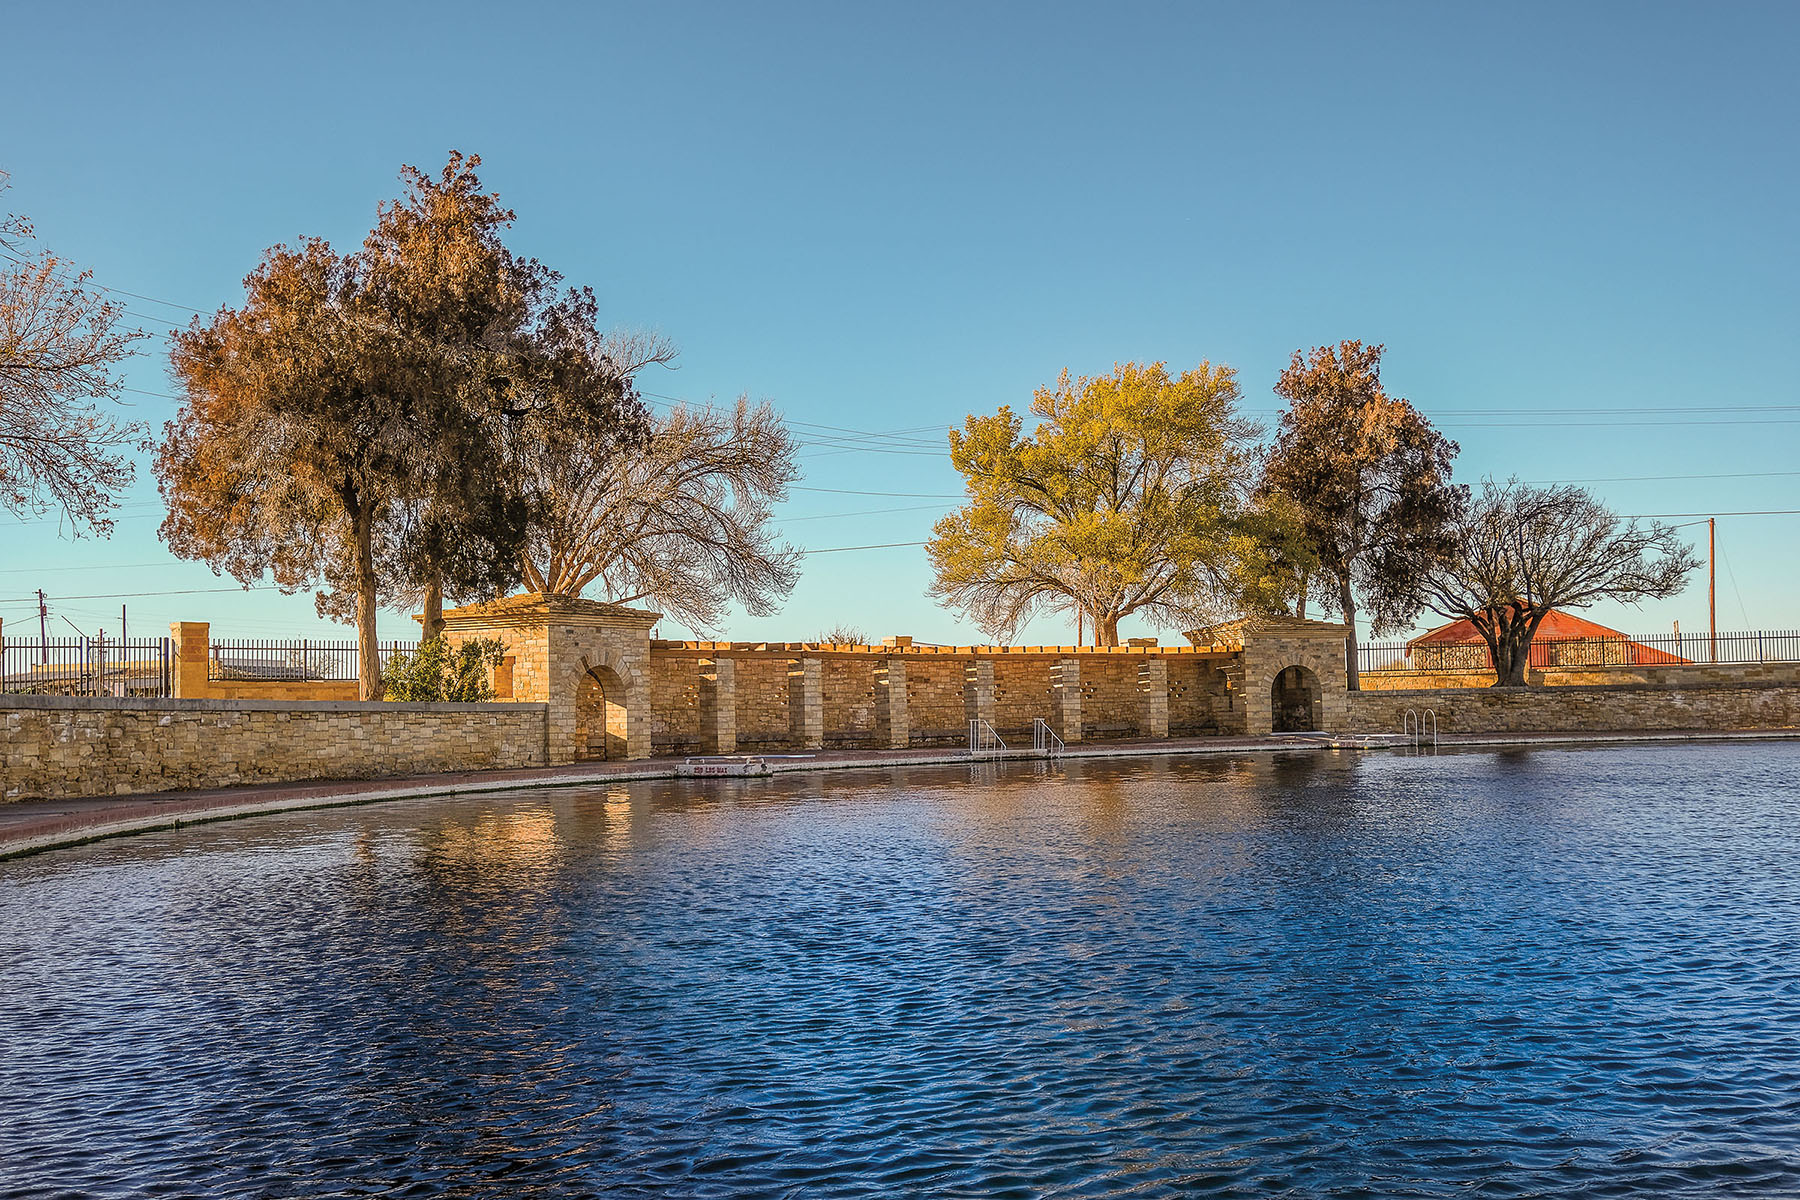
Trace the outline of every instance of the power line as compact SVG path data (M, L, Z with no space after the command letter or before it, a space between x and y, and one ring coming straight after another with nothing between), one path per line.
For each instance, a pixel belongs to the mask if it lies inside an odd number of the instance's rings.
M1765 510L1704 512L1649 514L1621 514L1628 519L1657 519L1730 517L1749 516L1800 515L1800 509L1795 510Z
M1540 485L1555 484L1657 481L1669 481L1790 477L1800 475L1800 471L1777 471L1773 472L1737 472L1717 474L1670 475L1653 475L1622 477L1590 477L1555 480L1528 480L1523 482Z
M93 594L49 597L59 602L90 599L128 599L181 595L236 593L273 590L281 590L277 585L255 585L250 587L210 589L182 589L166 591ZM26 601L36 601L36 596L0 600L0 603L16 603Z
M907 542L812 549L801 551L806 556L821 554L889 548L919 546L926 545L924 541Z
M818 520L844 518L907 512L926 511L939 511L944 507L941 503L932 505L906 506L869 510L811 515L795 517L777 518L777 523L793 523Z
M789 490L818 493L870 496L890 498L910 498L960 500L967 499L965 495L949 494L909 493L816 487L792 485Z

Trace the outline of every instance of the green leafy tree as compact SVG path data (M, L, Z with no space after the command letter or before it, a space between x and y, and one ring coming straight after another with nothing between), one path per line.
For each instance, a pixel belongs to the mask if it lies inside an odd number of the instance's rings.
M1239 389L1232 368L1205 363L1174 376L1161 363L1120 365L1110 376L1073 379L1065 370L1055 386L1036 391L1030 411L1039 422L1030 434L1007 406L991 416L973 415L949 436L952 461L964 477L969 502L937 523L926 549L936 574L930 594L963 611L992 636L1010 638L1038 611L1062 611L1091 618L1098 645L1117 645L1119 620L1135 613L1160 626L1201 624L1240 604L1244 579L1269 573L1245 566L1266 549L1245 485L1257 426L1238 415Z
M1351 628L1345 651L1350 689L1359 689L1356 625L1359 615L1367 616L1377 633L1405 627L1423 606L1422 586L1425 569L1451 548L1450 526L1467 502L1467 489L1449 482L1457 445L1441 436L1409 402L1386 394L1379 377L1383 346L1344 340L1339 346L1296 352L1273 390L1289 402L1264 465L1261 492L1286 497L1304 530L1323 583L1322 595ZM1302 598L1313 588L1310 578L1302 587Z
M1479 497L1451 527L1453 549L1432 562L1423 579L1428 606L1446 617L1468 620L1487 644L1496 673L1496 686L1526 687L1531 647L1539 625L1552 610L1584 607L1605 598L1629 603L1674 596L1682 590L1699 560L1671 525L1620 519L1584 489L1566 485L1534 488L1514 480L1501 485L1487 479Z
M501 640L493 638L476 638L465 640L452 649L442 636L422 639L416 653L392 655L384 675L385 699L390 701L479 703L492 700L494 695L490 680L494 669L503 662L505 646Z

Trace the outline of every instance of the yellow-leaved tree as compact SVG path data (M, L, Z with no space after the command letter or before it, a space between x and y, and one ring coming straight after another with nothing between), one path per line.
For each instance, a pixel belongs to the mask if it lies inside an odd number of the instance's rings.
M1299 579L1284 563L1297 544L1292 520L1280 509L1262 509L1252 502L1254 443L1262 430L1237 412L1239 391L1232 367L1205 362L1173 377L1162 363L1118 365L1110 376L1072 378L1065 370L1054 387L1037 390L1029 412L1039 421L1029 434L1008 406L989 416L972 415L948 436L953 463L965 478L968 504L937 522L927 548L936 576L930 594L969 615L987 634L1009 640L1039 612L1083 613L1091 620L1097 645L1117 645L1119 620L1135 613L1153 625L1178 628L1207 622L1246 608L1283 608L1288 600L1279 581Z

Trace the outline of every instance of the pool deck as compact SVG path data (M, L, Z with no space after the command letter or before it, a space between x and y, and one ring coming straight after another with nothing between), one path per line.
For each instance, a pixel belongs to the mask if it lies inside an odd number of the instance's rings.
M667 757L629 762L600 762L558 767L442 774L397 778L247 785L229 788L72 799L30 800L0 805L0 860L130 834L299 809L335 807L423 797L472 795L528 788L589 786L631 780L674 778L682 757ZM1077 744L1062 753L1064 759L1121 758L1338 750L1411 752L1411 743L1393 735L1372 737L1313 734L1258 737L1204 737ZM1564 734L1443 735L1437 748L1589 746L1622 743L1762 741L1800 738L1800 730L1775 729L1744 731L1656 731ZM1005 761L1043 761L1028 749L975 758L960 748L886 751L860 750L766 755L776 773ZM715 786L715 779L694 779L693 786Z

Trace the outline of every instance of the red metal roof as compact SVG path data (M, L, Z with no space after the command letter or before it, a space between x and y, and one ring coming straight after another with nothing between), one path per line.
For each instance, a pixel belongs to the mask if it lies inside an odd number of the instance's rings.
M1552 661L1546 643L1592 639L1627 642L1629 662L1633 665L1683 664L1690 660L1632 641L1628 634L1553 608L1541 621L1533 641L1531 665L1535 667L1548 666ZM1470 621L1463 619L1436 628L1407 642L1408 652L1420 645L1484 644L1481 636Z

